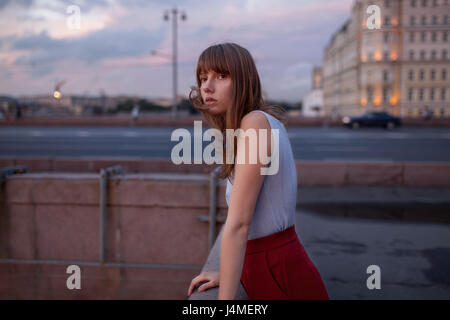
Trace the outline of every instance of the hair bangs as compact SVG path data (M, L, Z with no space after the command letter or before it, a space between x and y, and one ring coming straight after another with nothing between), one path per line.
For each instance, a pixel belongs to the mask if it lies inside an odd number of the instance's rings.
M197 66L197 79L199 83L200 74L207 73L211 70L217 73L230 74L229 67L227 61L227 57L223 49L220 45L216 45L208 48L203 52L199 58Z

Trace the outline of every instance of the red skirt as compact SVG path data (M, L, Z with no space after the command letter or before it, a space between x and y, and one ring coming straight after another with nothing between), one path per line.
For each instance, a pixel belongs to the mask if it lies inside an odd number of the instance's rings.
M241 277L240 281L250 300L328 300L329 298L325 286L319 273L300 242L297 236L294 225L285 230L264 237L253 239L247 241L245 258Z

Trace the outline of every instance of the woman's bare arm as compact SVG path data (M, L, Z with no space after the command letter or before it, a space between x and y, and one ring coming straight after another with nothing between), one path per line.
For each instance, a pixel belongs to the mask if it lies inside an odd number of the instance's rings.
M265 177L260 172L262 165L259 158L259 147L251 149L249 145L249 138L245 144L245 164L240 164L236 160L234 181L229 205L227 217L222 236L221 248L220 273L219 300L225 299L230 300L234 299L236 294L241 277L247 241L254 210L259 193ZM241 129L245 131L252 128L256 130L256 136L259 136L258 129L267 129L267 155L270 156L271 152L270 126L266 117L261 113L257 112L253 112L246 115L241 121ZM257 160L255 164L249 163L249 153L257 152ZM244 150L243 145L238 143L238 154ZM259 138L257 140L259 146Z

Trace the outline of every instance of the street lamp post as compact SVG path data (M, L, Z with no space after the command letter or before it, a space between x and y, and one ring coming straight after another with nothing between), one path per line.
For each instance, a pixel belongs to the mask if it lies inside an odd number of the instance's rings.
M180 12L176 7L171 10L172 16L172 40L173 44L172 47L173 51L172 55L173 75L173 97L172 114L173 118L177 116L177 29L178 13L182 14L181 15L181 20L186 20L187 18L185 11ZM167 21L169 20L169 14L167 10L164 14L164 20Z

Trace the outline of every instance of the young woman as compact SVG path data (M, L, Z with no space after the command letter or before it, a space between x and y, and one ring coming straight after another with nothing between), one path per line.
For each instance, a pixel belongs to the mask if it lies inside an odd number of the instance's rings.
M203 272L192 280L188 292L189 296L198 283L208 281L198 288L199 292L219 285L219 299L234 299L240 282L250 299L328 299L328 295L320 275L298 239L294 225L294 216L296 208L297 184L297 176L294 158L285 127L286 119L284 112L280 107L264 105L259 76L252 56L245 48L233 43L222 43L210 47L203 51L199 58L196 71L197 87L192 88L190 99L194 106L200 111L211 127L219 130L224 134L223 162L219 176L227 179L226 199L228 204L227 218L223 230L220 254L220 272ZM250 129L266 129L267 137L257 135L257 150L250 148L250 143L243 144L233 140L234 153L234 162L226 161L226 129L240 129L246 132ZM250 152L258 152L263 139L267 142L267 155L271 160L269 164L264 164L258 155L256 163L249 161ZM276 155L279 166L276 174L266 175L261 174L261 168L270 166L274 159ZM245 153L245 162L236 161L236 155ZM274 137L272 129L278 129L278 141Z

